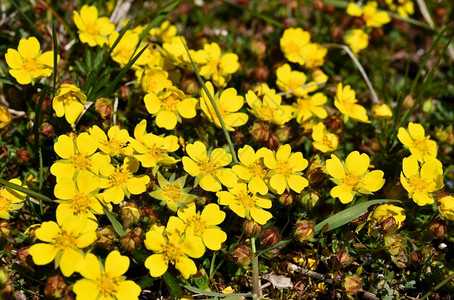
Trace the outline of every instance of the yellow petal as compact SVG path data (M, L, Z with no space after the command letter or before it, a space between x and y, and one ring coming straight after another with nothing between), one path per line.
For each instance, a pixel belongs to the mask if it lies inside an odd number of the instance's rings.
M120 202L124 200L125 195L121 187L122 186L111 186L113 187L107 189L102 193L103 197L106 202L111 202L115 204L119 204Z
M276 153L276 160L279 161L285 160L289 158L291 153L291 146L288 144L287 144L279 147L278 151Z
M202 142L198 141L196 141L196 142L192 144L188 144L186 147L186 151L187 153L194 161L199 162L205 161L207 158L207 152L206 147Z
M207 226L213 225L217 225L223 222L225 218L225 212L221 211L218 205L213 203L209 203L204 209L201 214L202 219L205 221Z
M417 160L416 157L412 156L410 156L405 158L404 158L402 163L402 167L404 175L408 178L413 177L411 176L419 175L419 165Z
M74 284L73 291L76 295L76 299L81 299L94 300L98 299L99 295L99 288L97 282L85 279L80 279Z
M335 178L343 178L346 176L345 172L344 167L338 157L333 154L332 154L330 160L329 158L326 162L326 168L329 175Z
M336 186L331 189L330 194L333 198L339 198L340 201L345 204L350 202L353 200L354 194L350 186L346 185L343 184L343 185Z
M200 237L192 236L186 236L186 237L181 245L181 250L189 256L194 258L198 258L202 256L205 252L205 248L201 238Z
M371 192L373 192L377 191L382 188L385 182L385 179L383 178L384 174L381 170L375 170L366 174L362 179L363 184L365 185L362 187Z
M250 211L251 216L254 220L255 221L260 224L263 225L270 219L272 218L272 214L269 212L265 210L256 207L252 207Z
M125 256L123 256L117 251L114 251L110 252L106 259L105 264L105 270L107 274L109 274L110 278L114 278L122 276L128 270L130 262L129 257Z
M96 280L100 277L101 273L101 265L98 259L94 254L90 253L88 253L85 257L83 266L80 271L80 274L87 279Z
M24 58L29 59L36 58L38 55L40 51L40 44L38 40L34 37L30 37L27 39L21 39L18 46L18 51L20 55Z
M163 128L170 130L174 129L177 123L177 118L174 112L163 110L158 113L156 117L156 123L158 127Z
M425 135L425 131L422 125L418 123L414 123L410 122L408 126L409 133L411 137L415 140L420 139L424 139Z
M66 121L70 124L74 124L77 119L80 115L84 109L84 105L79 102L75 101L72 101L68 103L65 109L65 117Z
M308 182L306 179L301 176L295 175L291 175L287 180L289 187L296 192L299 193L306 187L308 186Z
M7 51L7 53L5 55L5 59L9 67L13 69L22 69L23 67L23 62L22 58L17 50L9 48Z
M221 190L221 186L220 182L210 175L206 175L201 178L199 183L200 187L206 191L215 192Z
M166 242L162 234L162 231L153 229L152 229L146 233L146 238L144 241L146 248L155 252L159 252L163 249L166 244Z
M244 98L241 96L237 95L237 93L236 89L232 88L228 88L222 92L219 101L219 103L225 111L232 112L236 112L243 106L244 102Z
M279 195L283 193L287 187L287 181L285 177L282 175L280 174L276 174L272 176L270 180L270 185L272 188L276 190L276 191Z
M145 175L140 175L135 177L128 180L126 184L128 190L131 194L138 195L146 191L146 186L150 181L150 180L149 176Z
M145 267L148 268L152 277L158 277L162 275L167 271L168 265L168 260L167 260L165 255L161 254L153 254L146 259L145 263Z
M196 115L196 110L195 108L198 101L194 98L186 98L178 103L177 106L178 113L184 118L189 119L194 118Z
M54 189L54 194L56 198L61 199L68 200L73 198L76 193L76 186L74 182L71 178L64 178L60 180L59 180L56 185Z
M84 258L83 254L79 251L74 249L65 249L62 255L59 263L60 269L63 275L67 277L71 276L74 272L76 272L80 271L81 267L82 267L84 262Z
M190 158L186 156L185 155L182 159L183 166L184 170L192 176L198 176L200 173L200 167Z
M115 296L117 300L137 300L141 292L141 290L140 286L135 283L134 281L130 280L127 280L123 281L118 284Z
M357 151L353 151L347 156L346 161L346 166L349 172L360 175L364 174L367 170L369 166L370 162L370 159L368 155L364 153L360 155L361 154Z
M161 102L157 96L153 93L148 93L144 98L145 105L147 110L150 114L157 114L161 109Z
M183 278L188 279L190 275L196 274L197 272L197 268L194 262L190 259L186 257L180 257L176 263L175 264L176 269L178 269L183 277Z
M225 232L218 228L209 228L203 231L203 240L206 247L211 250L216 251L220 249L223 242L225 242L227 238L227 236Z
M38 228L35 232L37 238L42 241L49 242L54 242L58 235L61 231L60 226L56 223L52 221L47 221L49 222L44 222L42 223L40 228Z
M42 243L32 245L29 249L29 253L32 257L35 264L40 265L44 265L49 263L54 260L55 256L57 255L58 249L54 245Z
M54 145L54 149L57 154L58 155L62 158L66 159L69 158L74 155L75 151L74 150L74 146L73 139L68 136L64 135L59 135L58 140Z
M249 166L257 160L256 155L254 150L251 146L247 145L242 148L238 150L238 157L241 162L246 166Z

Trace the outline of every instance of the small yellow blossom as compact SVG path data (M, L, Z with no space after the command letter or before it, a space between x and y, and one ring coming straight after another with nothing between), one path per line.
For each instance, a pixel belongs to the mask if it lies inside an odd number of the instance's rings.
M333 198L338 198L343 204L351 202L356 194L371 194L381 189L385 182L383 177L384 173L380 170L368 171L370 164L370 158L366 153L361 154L357 151L353 151L346 158L345 163L341 162L339 158L336 155L332 154L330 159L326 160L326 169L329 175L333 177L332 181L337 185L331 189L330 194Z
M189 67L187 68L192 68L192 64L189 55L190 55L196 65L200 66L206 62L206 56L204 50L195 51L191 49L186 50L185 45L187 45L186 39L182 36L175 36L168 41L163 43L162 49L164 56L177 65L184 66Z
M386 0L386 3L389 7L391 11L397 11L397 13L401 16L405 18L407 18L414 13L414 4L412 0Z
M10 126L9 125L11 121L11 116L7 108L3 106L0 105L0 129L2 129L8 126Z
M292 107L288 105L281 105L282 98L274 89L270 89L266 83L261 85L257 88L256 92L252 91L248 91L246 95L246 100L247 104L251 107L251 111L254 116L261 120L270 122L270 123L278 125L282 125L291 120L293 111Z
M79 34L79 38L82 43L88 43L89 47L94 47L98 45L102 46L108 42L107 36L114 32L115 26L114 24L110 23L109 18L105 17L98 18L98 11L96 7L92 6L85 5L81 8L80 13L77 11L73 11L74 22L78 29Z
M97 238L95 231L98 225L95 221L82 216L69 216L62 220L57 217L57 223L53 221L43 222L40 228L35 231L36 237L45 243L39 243L32 245L29 249L29 253L32 257L35 265L46 265L55 259L55 266L60 268L63 275L67 277L71 276L75 272L79 272L84 263L84 253L82 249L91 245Z
M178 208L178 217L171 216L167 225L167 232L170 232L174 230L179 230L189 236L201 237L204 244L208 249L215 251L220 250L222 243L226 241L227 237L226 233L220 229L218 225L224 221L225 217L225 212L221 211L218 205L213 203L207 204L201 213L196 213L196 206L194 202L190 203L186 208Z
M149 33L151 37L155 37L158 41L165 42L170 42L177 34L178 30L176 26L171 24L168 20L166 20L161 24L160 28L152 28Z
M192 176L196 177L194 186L200 185L201 188L207 191L215 192L221 190L221 183L227 187L231 187L237 183L237 177L230 168L223 168L232 162L232 155L221 148L217 148L212 151L210 155L208 153L205 145L201 141L197 141L193 144L188 144L186 147L186 151L189 156L183 156L182 161L184 170Z
M400 181L402 185L407 191L414 202L421 206L434 203L433 193L439 190L443 187L443 172L441 164L437 159L429 159L420 165L417 158L413 154L411 156L404 158L402 164L402 171L400 177Z
M99 142L98 146L101 151L113 157L114 156L122 155L129 156L133 154L133 149L129 142L130 137L128 132L126 129L122 129L118 126L112 126L108 131L106 136L105 132L96 125L89 129L89 133Z
M310 69L322 66L324 64L326 53L327 55L327 48L324 47L317 43L309 43L304 46L302 52L305 62L304 66Z
M97 175L101 167L110 163L110 157L107 155L99 152L95 153L98 147L98 142L88 132L84 132L75 138L64 135L60 135L57 141L54 145L54 150L62 159L58 160L51 166L50 170L53 175L57 177L57 182L61 179L66 177L76 180L78 176L86 176L90 173Z
M387 104L383 103L384 104L375 105L372 109L373 116L376 118L390 118L393 116L392 112L390 108Z
M291 70L290 64L285 64L281 66L276 70L276 76L277 78L276 83L280 90L284 92L289 92L286 96L291 96L292 94L298 97L305 97L309 93L317 89L317 86L315 85L305 88L302 86L307 85L312 85L313 82L306 84L307 77L304 73L295 70Z
M211 80L216 87L225 87L231 76L233 74L239 69L238 56L234 53L230 53L222 54L220 46L216 43L209 44L205 44L203 50L203 60L202 65L199 70L200 75L206 79Z
M164 136L157 136L151 133L146 133L146 128L147 124L146 120L143 120L135 127L134 134L135 139L130 138L130 142L135 151L134 157L138 159L144 168L155 168L160 166L158 165L171 165L176 163L178 160L168 155L169 152L174 152L179 148L178 139L177 137L172 135Z
M360 51L365 49L368 47L369 41L369 37L367 33L362 29L350 29L345 32L344 37L344 41L350 48L355 55L357 55Z
M201 238L192 235L186 236L182 235L179 231L174 231L171 233L164 231L164 227L153 226L146 234L146 238L144 242L147 249L151 250L156 253L148 257L145 262L145 267L149 269L151 276L158 277L162 275L167 271L169 263L174 264L176 269L179 270L184 279L188 279L190 275L193 275L197 273L197 268L194 262L190 257L195 258L199 258L205 253L205 248Z
M336 95L334 103L337 109L343 114L344 118L344 122L347 122L349 118L355 119L355 120L366 123L370 123L368 118L366 109L362 106L357 103L356 95L355 91L351 89L351 87L347 84L344 88L342 84L343 83L339 83L337 88Z
M238 183L227 191L220 191L215 194L218 198L218 203L222 205L226 205L236 214L242 218L251 219L260 224L263 225L272 218L272 214L264 209L271 208L272 202L270 199L256 195L256 192L250 191L245 183Z
M408 129L401 127L399 128L397 136L399 140L404 146L404 147L409 149L411 154L415 156L419 162L427 161L431 157L436 158L437 154L438 147L436 142L430 139L430 136L425 136L425 132L424 128L421 124L417 123L410 122L408 125Z
M276 153L271 152L267 152L264 157L264 163L266 167L270 169L268 175L270 178L269 183L270 187L280 195L285 191L291 189L299 194L308 184L308 181L302 175L302 171L308 166L308 162L303 156L301 152L292 153L290 145L286 144L279 147Z
M130 262L129 257L121 255L118 251L114 250L107 255L104 267L94 254L90 253L86 255L83 268L81 268L80 273L84 278L77 281L74 285L73 290L76 295L76 299L83 300L87 299L120 300L130 299L131 300L138 299L142 289L132 280L124 280L127 278L123 275L128 270Z
M174 129L178 121L181 123L181 117L188 119L196 117L196 109L197 99L191 97L187 97L182 91L173 86L163 91L159 92L158 94L150 93L145 96L144 100L147 111L156 117L156 123L158 127L170 130Z
M139 34L136 33L130 30L127 30L110 54L113 60L120 64L122 67L129 63L130 60L142 50L145 45L141 46L136 51L139 41ZM137 68L139 65L143 65L147 63L146 51L134 62L133 68ZM115 31L109 37L109 46L112 47L119 36L119 33Z
M5 58L6 62L10 68L9 73L16 79L19 84L25 85L30 83L34 84L37 79L44 77L48 77L52 74L54 65L53 55L53 51L49 51L42 53L39 41L34 37L30 37L27 39L20 39L17 50L10 48L6 51ZM56 60L59 61L59 55Z
M222 290L222 293L225 294L230 294L234 293L234 291L232 287L230 286L228 286Z
M454 222L454 197L450 195L447 195L442 197L437 201L438 207L438 209L441 215L445 218L449 220L453 220Z
M178 208L183 207L189 204L194 201L197 196L189 194L188 193L191 188L184 188L187 176L185 176L175 179L174 173L168 181L159 172L157 176L159 185L154 191L150 192L150 196L156 199L161 200L160 205L162 206L166 205L171 211L176 212Z
M306 121L312 117L315 116L321 119L327 118L328 114L326 110L323 106L327 101L327 97L321 93L317 93L313 95L309 95L304 98L298 98L294 105L295 109L296 121L300 124Z
M84 109L84 105L86 102L86 95L75 85L66 83L59 86L57 94L53 100L52 105L56 113L57 117L61 117L65 116L66 121L71 124L75 122L80 115Z
M305 60L303 54L304 46L310 42L310 34L302 29L300 28L287 28L284 32L280 40L280 45L281 49L285 56L290 62L297 63L301 65L305 65Z
M312 137L314 141L313 146L320 151L324 153L329 152L335 151L337 149L338 143L338 138L336 134L326 132L326 128L324 124L321 122L314 126L313 127Z
M102 194L105 202L111 202L118 205L123 200L125 196L129 198L131 194L138 195L145 192L147 183L148 184L150 180L149 175L139 175L135 176L133 175L139 168L139 161L132 157L126 157L122 165L118 165L115 167L109 164L100 169L100 174L102 179L100 186L105 189Z
M403 222L406 218L405 210L403 208L390 204L383 204L376 207L372 213L368 217L369 222L370 220L369 227L369 232L371 232L376 224L380 223L391 217L395 220L398 229L401 227Z
M265 165L263 159L267 153L272 151L270 149L263 147L256 152L254 150L251 146L247 145L242 148L238 150L238 157L241 163L232 167L232 171L241 179L248 183L248 189L253 192L257 192L262 195L266 195L268 192L268 187L266 183L268 173L269 169Z
M156 94L163 90L172 86L172 82L168 78L168 73L160 67L148 68L148 67L143 71L143 75L141 77L141 86L143 91L147 93L152 93Z
M11 216L10 213L18 210L22 208L26 195L22 193L12 189L4 186L0 188L0 219L4 219L8 220ZM12 179L8 182L21 186L22 184L21 180L17 179Z
M362 7L358 6L356 3L350 2L347 7L347 13L352 16L357 17L361 17L364 19L366 27L373 27L378 28L391 21L391 19L388 14L384 11L377 11L377 2L371 1Z
M244 125L248 120L248 115L245 113L238 112L242 107L244 103L244 98L238 94L235 88L229 88L219 93L214 94L214 89L211 82L206 82L206 86L210 94L213 98L227 129L230 131L234 131L234 127L238 127ZM221 128L221 124L213 106L208 96L204 90L202 90L202 96L200 99L200 104L201 108L209 120L217 126Z

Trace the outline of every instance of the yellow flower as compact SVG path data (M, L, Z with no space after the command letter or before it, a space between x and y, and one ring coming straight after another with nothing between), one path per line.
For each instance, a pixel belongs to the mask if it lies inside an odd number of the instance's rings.
M190 275L193 275L197 273L197 268L193 260L188 257L199 258L205 253L205 248L200 237L182 235L178 230L171 233L164 231L164 227L153 226L146 234L146 238L144 242L147 249L151 250L156 253L147 258L145 262L145 267L149 269L151 276L158 277L162 275L167 271L169 263L173 263L180 272L184 279L188 279Z
M334 151L337 149L338 143L338 139L337 135L330 133L326 133L326 128L324 124L321 122L314 126L313 127L312 137L314 141L313 146L320 151L324 153Z
M398 1L392 0L386 0L386 2L389 7L391 11L397 11L397 13L403 17L407 18L414 13L414 5L412 1L413 0L396 0Z
M276 82L277 85L281 91L285 92L289 91L289 95L288 93L287 96L291 96L292 94L298 97L302 97L306 96L310 92L311 92L317 89L317 85L309 88L302 88L305 84L307 79L306 75L302 72L291 70L290 64L284 64L277 69L276 72L277 79ZM307 84L310 85L311 83Z
M222 205L227 205L234 213L243 218L250 220L252 219L263 226L268 220L272 218L272 214L264 209L271 208L272 204L271 200L265 197L257 196L255 192L250 191L245 183L238 183L228 191L220 191L215 194L218 198L218 203Z
M305 65L305 60L303 54L304 46L310 42L310 34L300 28L287 28L284 32L280 40L280 46L282 51L287 59L291 62L297 63L301 65Z
M10 68L9 73L16 79L18 83L23 85L31 83L34 84L37 79L44 77L49 77L52 73L54 65L53 56L53 51L48 51L41 54L40 43L35 37L30 37L27 39L20 39L17 50L10 48L6 51L5 58L6 62Z
M344 37L344 41L350 48L355 55L357 55L359 51L360 51L367 48L369 41L369 37L367 33L362 29L350 29L345 32Z
M401 227L403 222L406 218L405 210L402 208L394 205L388 204L383 204L376 207L372 213L368 216L368 220L372 222L369 225L369 232L372 231L375 225L380 223L391 217L395 220L397 227L396 229Z
M296 121L300 124L304 122L314 116L319 117L317 118L324 119L329 115L323 106L327 101L327 97L321 93L316 93L316 94L308 96L304 98L298 98L294 104L296 115Z
M159 92L158 94L150 93L145 96L144 100L147 111L156 117L156 123L158 127L170 130L174 129L178 121L181 123L181 117L188 119L196 117L196 109L197 99L191 97L187 97L182 91L173 86L164 91Z
M147 93L152 93L156 94L163 90L172 86L172 82L168 78L168 73L160 67L155 67L153 68L145 68L145 69L141 78L141 82L142 90Z
M440 198L437 203L438 205L438 209L441 215L445 218L450 220L454 220L454 197L450 195L446 195L446 196Z
M182 36L175 36L168 41L163 43L162 49L164 56L170 60L177 65L185 67L192 68L192 64L189 58L188 51L195 64L199 66L205 62L206 62L206 56L204 50L194 51L193 49L189 49L186 52L185 44L187 45L186 39Z
M80 115L84 109L84 105L86 101L86 96L76 85L70 84L64 84L60 85L57 94L53 100L52 105L56 113L57 117L61 117L64 115L68 123L73 124Z
M127 30L111 53L111 56L113 60L120 64L122 67L129 63L130 60L142 50L145 45L139 47L136 51L136 48L139 42L139 34L134 32L130 30ZM146 51L134 62L133 68L137 68L139 65L143 65L147 63ZM112 47L119 36L118 32L114 31L113 33L109 35L109 46Z
M308 184L308 182L302 175L302 171L308 166L308 162L303 156L301 152L291 153L291 146L287 144L279 147L276 153L271 152L267 152L264 157L264 165L270 169L268 176L270 177L269 186L273 189L280 195L285 191L291 189L299 194Z
M225 220L225 212L221 211L218 205L213 203L207 204L201 213L196 213L196 206L194 202L188 204L186 208L178 208L178 217L171 216L167 225L167 232L178 230L185 233L188 236L192 236L201 237L205 246L209 249L215 251L220 250L222 243L226 241L227 237L226 233L217 226Z
M146 191L146 187L150 180L149 176L145 175L132 176L139 168L139 161L133 157L126 157L122 165L118 165L115 167L109 164L100 169L101 181L101 188L105 189L103 193L104 201L118 204L123 200L125 196L129 198L131 194L138 195Z
M342 83L339 83L337 88L336 95L334 103L336 107L344 116L344 122L347 122L349 118L350 118L366 123L370 123L368 118L366 109L362 106L357 104L356 94L354 90L353 91L349 85L344 86L343 88Z
M216 87L222 87L226 86L230 76L234 73L239 69L238 57L235 53L230 53L222 54L220 46L216 43L209 44L205 44L203 50L203 63L199 70L200 75L207 79L207 80L211 79L213 83Z
M99 142L98 146L101 151L113 157L114 156L122 155L129 156L133 154L133 149L129 142L130 137L128 132L126 129L122 129L118 126L112 126L108 131L106 136L105 132L102 129L95 125L89 129L89 133Z
M337 185L331 189L330 194L333 198L338 198L343 204L351 202L356 194L370 194L381 189L385 182L383 177L384 173L380 170L368 171L370 164L370 159L368 155L364 153L360 155L359 151L353 151L346 158L345 163L341 162L336 155L332 154L330 159L326 160L326 169L329 175L333 177L332 181Z
M22 193L12 189L4 186L0 188L0 219L10 219L10 213L18 210L22 208L26 195ZM21 180L17 179L12 179L8 182L21 186L22 184Z
M7 108L3 106L0 106L0 129L2 129L8 126L10 126L9 125L11 121L11 116Z
M305 61L304 67L305 65L305 67L310 69L321 66L324 64L325 57L327 53L327 48L324 47L317 43L309 43L305 45L304 44L302 51L301 55L302 55Z
M387 104L383 103L384 104L376 105L371 109L375 118L391 118L392 116L392 112L390 108Z
M54 145L54 150L62 159L58 160L51 166L50 170L53 175L57 177L57 181L63 178L70 178L76 180L78 176L86 176L90 173L97 175L101 166L110 164L110 157L102 153L95 153L98 147L97 140L86 132L82 132L78 137L74 138L64 135L60 135L57 142Z
M265 121L278 125L282 125L291 120L293 111L292 107L288 105L281 105L282 97L276 93L275 89L270 89L266 83L259 86L256 90L256 92L250 91L246 94L246 101L251 108L251 112L259 119Z
M214 94L214 89L211 82L206 82L207 89L214 100L227 129L230 131L234 131L234 127L238 127L244 125L248 120L248 115L244 113L238 112L242 107L244 103L244 98L238 94L235 88L229 88L219 93ZM208 96L204 90L202 90L202 96L200 99L200 104L201 108L209 120L217 126L221 128L221 125L219 120Z
M143 120L135 127L134 134L135 139L130 138L130 142L136 153L133 156L138 159L144 168L156 168L160 165L170 165L174 164L178 161L167 153L174 152L179 148L177 137L172 135L166 136L157 136L151 133L146 133L146 128L147 124L146 120Z
M115 29L115 25L109 22L109 18L105 17L98 18L98 11L96 7L92 6L84 5L79 12L74 10L73 14L74 22L79 31L79 38L82 43L88 43L89 47L102 46L108 42L106 36L110 35Z
M385 24L390 22L391 20L388 14L384 11L377 11L377 3L373 1L369 2L367 4L362 8L355 3L351 2L348 4L346 12L350 15L356 17L361 17L364 19L366 27L374 27L376 28L381 27Z
M443 187L443 172L441 164L437 159L430 159L419 165L418 160L414 155L412 155L403 159L402 168L403 169L400 176L400 181L402 185L407 191L409 193L409 197L420 206L434 203L433 193L439 190Z
M175 173L171 177L169 182L158 172L157 178L159 184L154 191L150 192L150 196L156 199L161 200L160 205L162 206L166 205L171 211L176 212L178 208L183 207L194 201L197 196L189 194L188 195L188 191L192 188L184 188L187 176L181 177L175 180Z
M123 275L128 270L130 262L129 258L126 256L122 256L118 251L114 250L108 254L104 267L102 264L94 254L90 253L86 255L83 268L80 270L80 274L84 277L75 283L73 289L77 299L85 300L86 299L101 299L105 300L126 299L138 299L141 292L141 288L136 283L131 280L124 280L127 278Z
M232 159L232 155L221 148L217 148L212 151L210 155L208 155L206 147L202 142L197 141L193 144L188 144L186 147L186 151L189 156L184 156L182 159L183 167L185 171L195 178L194 186L200 185L201 188L207 191L215 192L221 190L221 183L228 187L232 187L237 181L237 177L230 168L223 168L231 163Z
M60 268L63 275L67 277L71 276L75 272L79 272L84 263L84 253L82 249L91 245L97 238L95 230L99 224L82 216L70 216L62 220L57 217L57 224L53 221L43 222L40 228L36 229L35 233L37 238L46 243L39 243L32 245L29 249L29 253L32 257L35 264L40 265L46 265L55 259L55 266Z
M75 183L72 178L63 178L58 181L54 189L54 193L59 204L56 211L57 219L64 220L67 216L74 215L81 215L86 218L97 220L93 213L98 214L104 214L102 205L100 203L98 197L98 193L100 185L100 181L98 177L92 174L78 177Z
M419 162L425 161L431 158L431 157L436 158L437 154L438 147L436 142L430 139L430 136L425 136L425 130L421 124L417 123L410 122L408 125L408 129L401 127L399 128L397 137L404 147L409 149L411 154L415 156Z
M178 30L176 26L171 24L168 20L165 20L161 25L159 29L157 28L153 28L149 31L150 36L156 37L158 41L165 42L170 42L177 34Z
M241 179L248 183L248 189L253 192L257 192L265 196L268 192L268 187L266 183L266 178L269 170L264 164L263 159L266 154L267 153L272 151L264 147L255 152L251 146L247 145L242 148L238 150L238 157L241 163L232 167L232 171Z

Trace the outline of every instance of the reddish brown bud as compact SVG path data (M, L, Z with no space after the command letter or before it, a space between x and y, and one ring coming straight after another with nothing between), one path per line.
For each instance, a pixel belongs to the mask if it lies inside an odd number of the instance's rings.
M347 275L344 281L343 287L346 293L350 295L356 294L361 288L361 278L360 278L356 275L349 275L348 277Z
M281 238L280 237L279 230L276 228L267 228L262 235L261 240L262 244L264 244L268 246L272 246L276 244L280 241Z
M144 207L141 209L142 213L142 217L141 221L147 224L151 224L155 222L158 218L158 215L152 207Z
M333 40L337 41L341 41L343 38L343 30L341 25L335 26L332 32L331 35L333 39Z
M414 102L415 102L413 97L411 95L407 95L407 97L406 95L403 101L403 108L408 109L412 108L414 106Z
M271 133L269 137L269 139L265 144L269 149L274 150L278 148L280 144L279 139L279 138L275 133Z
M325 5L325 12L328 14L332 14L335 10L336 12L336 7L332 5Z
M102 119L106 119L109 118L112 112L112 101L106 98L100 98L96 100L95 107L96 112L99 114Z
M259 57L265 54L267 48L265 42L260 40L256 41L257 40L253 40L251 44L251 52L255 55Z
M380 223L381 230L385 233L392 233L397 230L398 226L394 217L391 216L387 218Z
M326 174L319 168L313 168L309 169L306 176L309 182L309 185L314 188L318 188L319 187L325 182L326 178Z
M315 236L315 230L314 228L315 226L314 222L306 220L298 220L296 224L294 234L298 241L303 242Z
M252 251L249 247L242 245L237 245L234 249L231 255L231 260L241 266L246 266L250 264L251 264L253 258Z
M29 254L29 248L31 248L27 246L22 248L17 251L17 255L22 262L23 264L27 266L32 265L32 261L31 258Z
M67 291L68 290L68 286L65 281L64 279L61 275L58 275L54 276L48 277L45 288L44 293L45 296L54 299L61 299Z
M318 192L314 191L307 191L301 196L301 200L300 200L303 205L310 209L313 208L321 197L321 196Z
M249 131L255 141L262 142L268 141L270 135L270 131L269 124L264 122L255 122L252 126Z
M243 223L243 229L246 233L247 234L252 237L256 236L261 232L262 228L262 226L253 220L245 220Z
M265 65L258 65L254 70L254 77L257 81L262 82L267 80L269 76L270 71L269 70Z
M187 95L193 95L198 89L197 83L195 79L191 77L187 78L185 78L181 84L181 90Z
M412 252L410 256L412 263L419 265L423 263L424 259L420 250L415 250L417 251Z
M292 138L292 131L290 126L284 125L283 125L275 131L276 135L277 135L279 140L281 143L285 143L290 139Z
M285 206L287 206L292 205L295 200L296 196L294 192L290 191L284 191L283 194L279 195L278 199L279 203Z
M137 205L134 203L129 203L127 204L121 208L121 219L122 217L124 227L128 228L137 223L141 216L141 212Z
M128 100L131 95L130 87L122 85L124 86L121 86L119 90L120 92L120 96L121 98L126 100L127 98Z
M341 119L337 117L333 116L329 116L325 121L325 124L327 128L328 129L339 135L343 130L343 124Z
M8 220L0 220L0 237L3 238L7 238L9 235L11 231L12 227Z
M383 37L384 33L382 28L374 28L371 33L372 40L379 40Z
M245 135L242 131L236 130L233 136L233 141L235 145L243 145L245 144L245 140L246 136Z
M16 152L16 156L18 160L18 162L28 162L31 156L31 155L27 150L21 149Z
M40 133L45 137L50 139L54 137L55 134L54 129L52 125L46 122L41 124Z
M314 0L313 3L314 10L323 10L325 6L324 1L322 0Z
M437 220L430 225L429 230L433 237L435 238L439 238L445 235L447 231L447 227L443 221L441 220Z
M351 258L346 250L342 250L336 254L336 260L341 264L346 264L350 262L351 260Z
M124 250L131 251L139 248L141 243L141 238L143 231L140 227L136 227L131 231L129 232L120 239L120 243Z
M112 246L115 241L115 233L113 227L109 225L109 226L104 227L98 231L96 232L97 236L96 245L100 247L107 248L111 246Z

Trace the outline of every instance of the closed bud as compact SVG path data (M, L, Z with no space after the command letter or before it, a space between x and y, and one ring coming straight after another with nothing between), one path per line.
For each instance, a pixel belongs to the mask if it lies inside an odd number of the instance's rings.
M284 191L283 194L279 195L278 199L279 203L283 205L283 206L287 206L292 205L295 200L295 193L291 191Z
M356 275L348 275L347 277L346 275L344 282L343 287L346 293L350 295L356 294L361 288L361 278L360 278Z
M404 250L405 246L405 241L403 237L397 234L389 234L384 237L385 246L388 252L392 255L397 255L402 251Z
M112 112L112 101L106 98L100 98L96 100L95 107L96 112L97 112L102 119L106 119L109 118Z
M268 141L270 135L270 131L269 124L264 122L255 122L252 126L249 131L254 140L259 142L263 142Z
M43 122L40 128L40 133L45 137L50 139L54 137L55 136L55 132L53 126L50 124L46 122Z
M7 238L9 235L11 231L12 227L8 220L0 220L0 237L3 238Z
M262 226L253 220L245 220L243 223L243 229L246 233L248 235L252 237L254 237L258 235L261 231L262 230Z
M314 222L306 220L300 220L296 223L294 235L298 241L303 242L315 236L315 226Z
M112 246L114 244L115 240L115 233L113 227L111 225L104 227L96 232L97 236L96 245L103 248L107 248Z
M16 156L18 160L19 163L24 163L28 162L31 156L31 155L27 150L21 149L16 152Z
M419 265L423 263L424 259L420 250L415 250L417 251L413 251L410 256L412 263Z
M269 76L270 71L269 70L265 65L259 64L254 70L254 77L257 81L262 82L267 80Z
M434 238L439 238L445 235L447 231L447 227L443 221L441 220L437 220L430 225L429 230L431 234Z
M318 188L319 187L324 183L326 179L326 174L320 169L322 168L312 168L308 170L306 176L310 186L314 188Z
M301 203L308 208L311 209L314 207L320 198L321 196L318 192L314 191L306 191L301 197Z
M17 251L17 255L21 261L25 266L29 266L34 264L33 263L29 254L29 246L27 246L22 248Z
M236 130L233 136L233 141L235 145L243 145L245 144L245 140L246 136L245 135L242 131Z
M269 137L269 139L265 144L269 149L274 150L278 148L280 144L279 138L275 133L271 133Z
M380 225L381 230L385 233L392 233L398 229L398 225L394 217L390 216L381 222Z
M141 238L143 231L140 227L136 227L131 231L130 231L125 235L121 237L120 242L120 243L124 250L129 251L131 251L139 248L141 243Z
M259 57L264 55L266 51L267 47L265 42L260 40L253 40L251 43L251 52L255 55Z
M404 109L409 109L413 107L414 106L414 102L415 102L413 97L411 95L407 95L404 99L403 101L403 105Z
M58 275L54 276L48 277L44 291L44 295L49 298L54 299L61 299L67 291L68 290L68 286L65 281L64 279L61 275Z
M195 79L191 77L187 78L185 78L181 84L181 90L187 95L192 95L198 91L198 88L197 83Z
M151 207L144 207L141 209L142 215L141 221L145 223L146 224L150 224L154 223L158 219L158 215L155 210Z
M346 250L342 250L336 254L336 260L341 264L346 264L350 262L351 258Z
M128 228L137 223L141 216L141 212L138 207L135 203L129 203L127 204L121 208L121 215L123 222L124 227Z
M276 228L267 228L263 233L261 239L262 244L266 245L267 246L272 246L276 244L280 241L281 238L280 237L279 230Z
M284 125L280 127L275 131L275 132L278 137L279 141L282 143L286 143L288 140L292 138L292 131L290 126Z
M242 245L237 245L234 249L231 255L231 260L241 266L247 266L251 264L253 258L252 251L249 247Z
M314 0L313 3L314 10L323 10L325 5L323 0Z
M372 40L378 40L382 38L384 34L383 29L381 28L374 28L371 33Z

